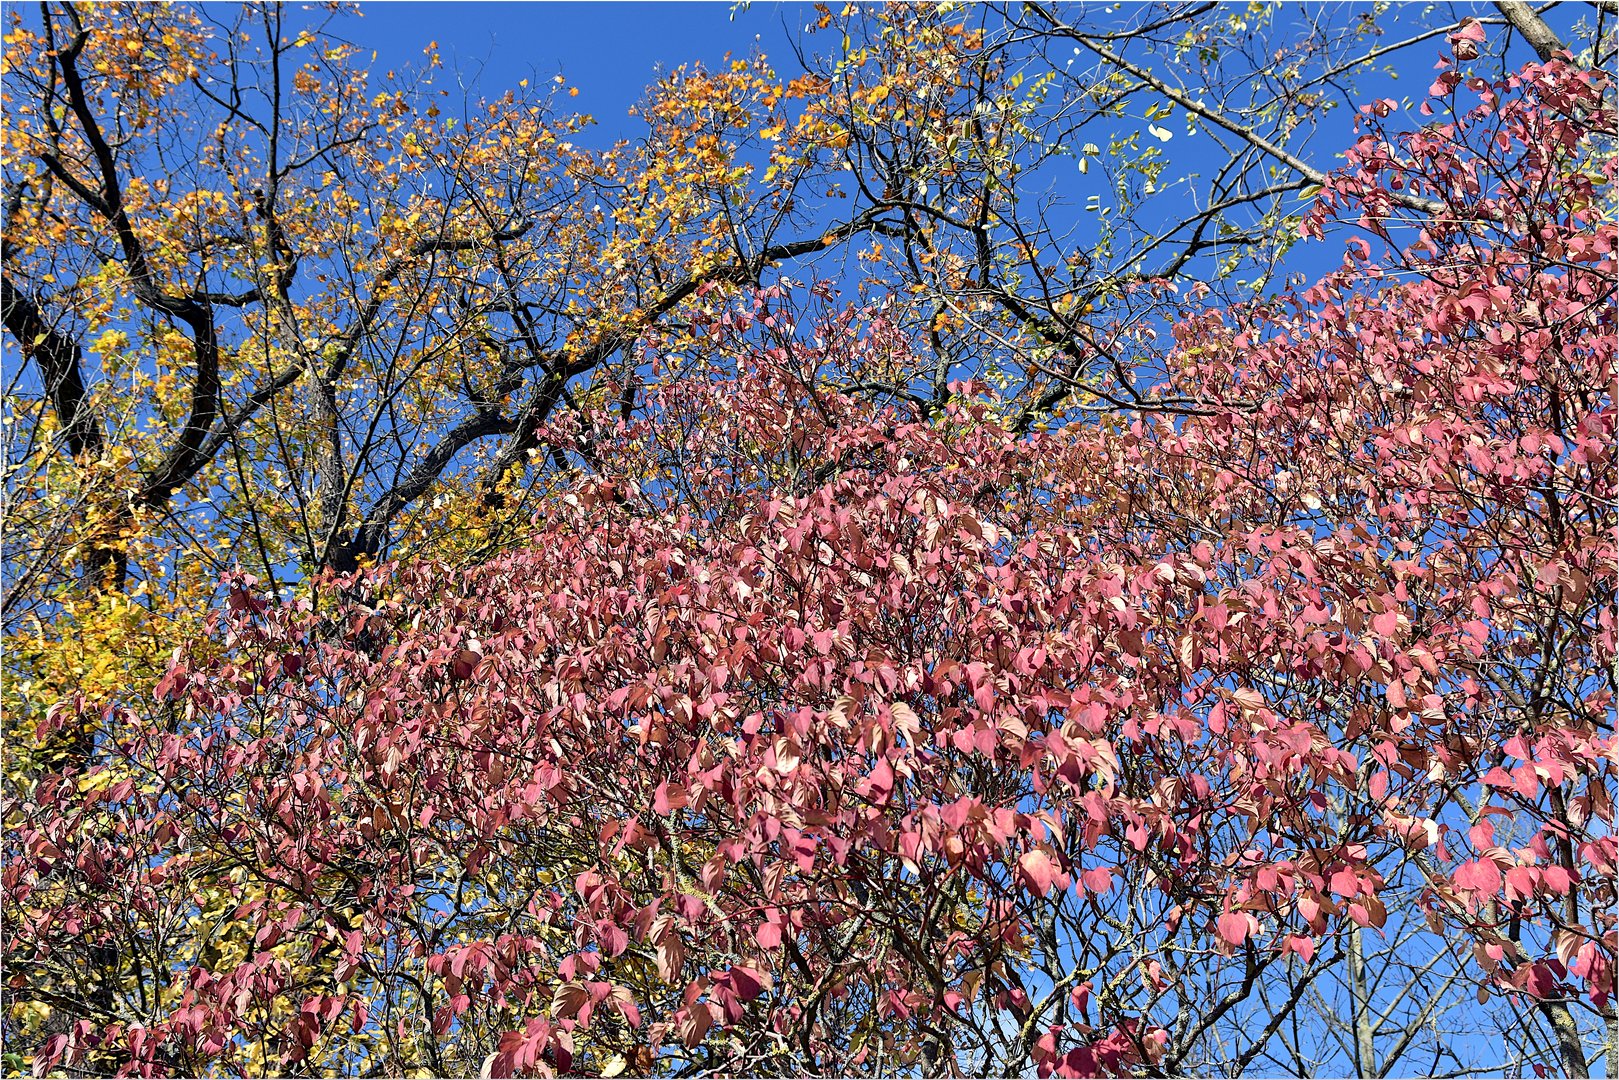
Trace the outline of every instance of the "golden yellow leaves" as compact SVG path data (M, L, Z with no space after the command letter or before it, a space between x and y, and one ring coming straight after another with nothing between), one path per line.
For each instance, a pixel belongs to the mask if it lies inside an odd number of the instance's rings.
M130 341L127 331L116 329L111 329L104 332L91 343L91 349L96 352L104 354L121 352L128 348Z
M827 93L832 89L832 82L823 76L816 73L810 73L790 80L785 87L785 95L791 98L806 98L813 97Z
M52 620L36 622L32 631L8 638L8 676L3 699L8 738L19 740L7 758L8 770L27 766L15 752L34 744L31 727L50 705L79 695L93 707L110 703L131 686L150 685L161 675L173 650L185 635L198 632L202 604L195 615L176 615L169 589L198 587L193 577L162 584L138 583L128 594L116 593L65 599Z

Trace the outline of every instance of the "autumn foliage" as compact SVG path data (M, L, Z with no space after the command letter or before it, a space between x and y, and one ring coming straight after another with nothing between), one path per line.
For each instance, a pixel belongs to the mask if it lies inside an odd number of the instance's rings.
M180 650L149 703L118 705L103 758L7 797L8 970L68 994L76 949L105 938L143 941L144 1020L62 1030L37 1051L40 1069L94 1060L134 1075L426 1069L438 1075L680 1071L861 1073L1035 1068L1041 1076L1175 1072L1203 1059L1202 1041L1251 987L1283 971L1307 982L1364 929L1418 921L1460 959L1480 998L1613 1009L1615 459L1613 158L1589 152L1614 119L1604 77L1555 61L1492 84L1433 88L1480 101L1445 124L1395 139L1371 124L1306 225L1360 224L1342 268L1297 294L1232 309L1182 302L1158 399L1186 404L1020 433L1000 396L968 382L928 414L828 389L912 347L881 307L840 312L827 289L774 288L702 308L703 376L653 354L648 407L627 421L610 405L557 421L540 434L594 467L541 502L532 541L468 570L424 558L361 571L288 601L238 574L209 632ZM1393 222L1391 191L1444 203L1428 221ZM1216 993L1189 1015L1194 986Z

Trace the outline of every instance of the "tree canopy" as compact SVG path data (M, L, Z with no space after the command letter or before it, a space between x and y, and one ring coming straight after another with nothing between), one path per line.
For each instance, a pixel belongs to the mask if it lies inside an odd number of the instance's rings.
M1612 1073L1615 1059L1615 583L1614 94L1607 6L1572 17L1511 2L1455 20L1208 5L1026 5L818 8L788 76L761 55L674 70L645 91L638 137L600 148L559 81L467 98L430 48L417 71L378 71L346 11L48 5L8 27L4 78L5 572L5 1066L76 1075L1023 1075ZM1428 79L1418 115L1360 89L1381 64ZM1318 133L1348 111L1356 131L1324 158Z

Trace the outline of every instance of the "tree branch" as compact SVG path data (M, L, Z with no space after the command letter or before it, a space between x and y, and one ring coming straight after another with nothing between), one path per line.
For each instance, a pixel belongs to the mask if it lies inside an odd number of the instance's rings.
M1495 0L1495 6L1518 33L1522 35L1543 62L1551 60L1566 51L1566 46L1544 20L1526 0Z

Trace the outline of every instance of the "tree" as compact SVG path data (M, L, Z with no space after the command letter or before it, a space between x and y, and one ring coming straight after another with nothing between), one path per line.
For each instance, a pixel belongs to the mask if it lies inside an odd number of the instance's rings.
M647 362L643 404L627 418L613 400L554 415L533 436L591 471L541 496L533 540L471 569L426 557L357 570L317 605L236 573L210 634L186 644L150 702L117 705L103 762L63 771L6 800L12 994L80 1006L83 950L116 945L119 998L45 1041L37 1066L111 1061L136 1072L790 1072L1080 1075L1245 1070L1262 1061L1384 1073L1425 1040L1424 1023L1474 993L1535 1066L1581 1076L1613 1015L1615 458L1612 86L1605 74L1554 59L1489 83L1447 65L1433 87L1445 122L1396 138L1374 102L1346 170L1324 186L1306 230L1355 227L1342 268L1309 288L1235 306L1164 291L1181 308L1147 404L1040 432L1022 422L1024 401L967 381L923 402L842 391L917 359L902 305L839 310L829 287L766 286L740 305L712 285L692 289L691 321ZM1352 1010L1343 1050L1309 1010L1342 994ZM1412 1010L1383 984L1389 974L1435 994ZM1402 969L1375 944L1380 930L1427 964ZM1417 199L1441 204L1408 224L1395 209ZM1145 325L1119 331L1134 350L1154 347ZM1481 31L1464 26L1448 44L1459 56Z
M1500 76L1517 67L1507 54L1517 35L1556 53L1566 44L1541 16L1518 4L1482 18L1428 10L1406 22L1393 10L1334 20L1308 6L1235 7L1206 3L1125 5L1115 11L1028 2L935 14L926 7L850 5L838 15L825 7L822 22L843 33L843 45L816 67L829 91L814 102L843 175L832 173L838 196L898 224L898 235L875 246L868 266L881 288L905 298L920 347L912 369L885 373L890 393L943 401L949 380L964 373L989 381L1015 403L1017 426L1028 428L1075 406L1185 409L1197 403L1156 399L1150 388L1163 377L1153 350L1134 350L1129 328L1164 315L1167 304L1152 282L1199 283L1228 303L1246 302L1280 286L1298 220L1331 168L1316 148L1335 111L1354 112L1361 98L1358 77L1377 67L1395 75L1428 70L1435 47L1465 28L1465 65ZM1566 41L1598 65L1612 52L1610 11L1598 9L1592 23L1567 26ZM1443 209L1434 198L1391 191L1391 212L1418 219Z
M874 14L822 12L819 40L844 42L799 79L782 80L761 58L675 72L648 92L643 139L597 153L577 145L586 118L561 112L551 94L522 86L492 101L447 98L431 47L418 74L374 73L336 15L295 26L278 6L245 9L228 25L194 9L48 8L32 21L16 11L7 47L5 322L21 379L11 396L7 634L44 642L16 663L11 714L30 718L77 682L113 689L151 664L75 667L59 655L63 640L108 638L101 660L188 627L232 559L280 581L423 548L476 556L510 540L529 515L517 498L572 467L532 437L552 412L609 392L636 408L636 351L647 334L678 334L696 287L765 285L783 265L843 246L858 251L870 291L893 294L922 346L907 369L865 372L854 393L942 404L950 379L969 373L1003 387L1026 428L1075 403L1151 406L1120 331L1165 307L1150 281L1263 284L1291 238L1299 193L1326 175L1307 159L1308 122L1351 92L1355 71L1423 48L1460 24L1430 25L1391 43L1375 20L1334 27L1198 4L1143 9L1099 25L1045 4L981 14L893 7ZM1542 51L1563 45L1539 14L1508 4L1504 15L1462 24L1513 26ZM1202 160L1220 163L1207 184L1165 153L1177 107ZM1094 216L1037 191L1072 192L1073 168L1099 182ZM1606 9L1567 32L1603 62ZM1473 62L1494 64L1510 36L1467 40ZM1420 214L1435 204L1401 195L1395 203Z
M553 411L603 390L588 379L611 362L633 369L629 348L647 328L674 317L702 282L748 283L769 267L870 227L860 216L792 238L791 181L753 195L721 139L770 127L783 93L761 60L691 77L651 93L645 143L588 155L573 143L586 118L558 113L550 95L524 89L490 101L447 102L432 80L439 61L430 47L418 76L378 76L330 21L292 27L279 6L245 8L229 26L191 8L47 7L33 24L15 12L7 46L5 321L21 378L9 400L7 634L38 645L13 655L10 715L28 729L49 703L76 690L110 699L132 677L140 681L207 607L220 572L235 560L277 581L354 567L392 550L487 548L491 531L527 517L507 497L516 478L545 469L533 434ZM73 734L66 751L82 759L93 752L94 733ZM109 642L79 665L77 640Z

